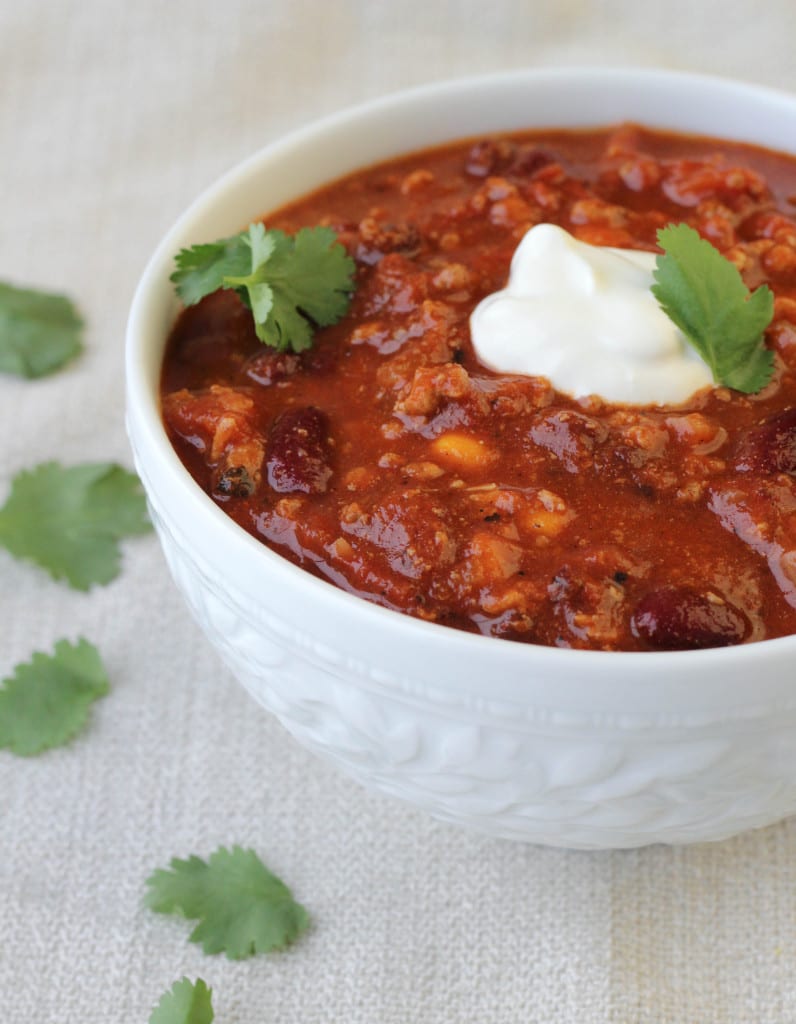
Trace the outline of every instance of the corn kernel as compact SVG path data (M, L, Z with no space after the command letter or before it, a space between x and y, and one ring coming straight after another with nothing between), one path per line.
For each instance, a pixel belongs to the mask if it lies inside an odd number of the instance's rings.
M495 452L481 440L460 432L450 432L441 435L432 443L431 447L436 457L453 463L459 468L469 467L476 468L488 465L495 459Z

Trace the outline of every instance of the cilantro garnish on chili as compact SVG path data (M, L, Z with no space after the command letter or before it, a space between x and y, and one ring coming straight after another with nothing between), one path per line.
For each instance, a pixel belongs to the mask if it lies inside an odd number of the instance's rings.
M774 368L773 353L763 345L763 333L774 316L774 297L770 288L764 284L751 293L746 287L736 266L689 226L681 223L660 230L657 237L664 254L658 257L652 290L662 309L682 332L711 369L715 382L745 393L756 393L770 381Z
M333 325L347 312L356 265L329 227L303 228L292 237L279 230L267 230L262 223L252 223L247 230L235 236L181 250L176 258L177 270L170 276L184 305L191 305L220 288L233 290L252 311L257 335L262 342L278 350L299 352L311 347L315 327Z

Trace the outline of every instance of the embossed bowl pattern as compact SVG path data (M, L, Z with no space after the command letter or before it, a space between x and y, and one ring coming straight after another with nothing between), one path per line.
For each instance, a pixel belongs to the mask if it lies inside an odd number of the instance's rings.
M796 98L770 90L699 76L648 71L587 69L513 73L434 85L378 101L310 126L263 150L215 184L186 212L158 247L138 285L129 320L127 343L127 423L135 460L172 575L201 628L238 679L299 741L366 785L407 800L440 818L497 836L575 848L611 848L715 840L796 812L796 637L718 650L641 654L556 650L466 634L393 613L353 597L289 564L237 527L194 483L168 443L159 415L158 382L164 343L178 306L168 279L175 251L185 245L231 233L266 211L352 169L413 149L479 133L548 125L578 127L634 120L666 128L741 139L782 149L796 136Z

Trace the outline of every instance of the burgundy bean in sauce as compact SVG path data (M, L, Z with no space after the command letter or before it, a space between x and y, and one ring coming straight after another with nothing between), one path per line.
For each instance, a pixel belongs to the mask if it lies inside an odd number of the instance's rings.
M347 317L317 333L314 348L300 355L277 353L258 342L248 312L233 292L218 292L180 315L169 341L162 377L163 415L175 449L197 482L240 526L301 567L371 601L430 621L522 642L603 650L663 650L732 645L796 632L796 158L738 144L624 126L602 131L529 133L457 144L405 157L352 175L266 217L266 224L291 232L305 225L330 224L357 263L356 291ZM477 361L469 340L468 317L479 300L505 285L513 251L528 228L547 221L594 245L656 250L656 231L670 222L688 222L738 266L750 289L766 282L776 292L775 315L765 339L776 355L776 376L761 393L747 396L722 387L704 390L682 406L624 407L562 396L545 379L493 373Z

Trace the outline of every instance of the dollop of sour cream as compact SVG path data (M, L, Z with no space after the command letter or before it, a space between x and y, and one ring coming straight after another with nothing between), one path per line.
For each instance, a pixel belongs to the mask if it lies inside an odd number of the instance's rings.
M470 315L471 335L477 356L487 366L500 372L547 377L556 389L576 398L596 395L609 402L634 405L683 404L697 391L713 384L711 371L660 307L650 290L656 261L654 253L598 247L581 242L556 225L540 224L527 231L513 257L508 287L485 298Z

